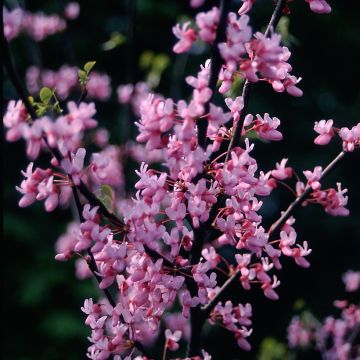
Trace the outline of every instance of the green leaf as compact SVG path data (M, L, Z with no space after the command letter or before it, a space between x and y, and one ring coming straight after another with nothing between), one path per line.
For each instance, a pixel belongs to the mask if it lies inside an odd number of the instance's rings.
M169 66L170 62L170 58L165 54L159 54L154 57L152 66L154 70L159 71L157 72L161 73Z
M101 185L101 190L103 195L104 194L106 196L112 197L113 195L113 190L110 186L106 185Z
M89 61L91 62L87 62L84 66L84 69L87 74L89 74L91 70L92 70L96 63L96 61Z
M146 51L142 53L139 60L139 67L142 69L146 69L150 67L153 61L154 57L154 53L151 51Z
M111 34L110 39L101 45L101 49L104 51L108 51L113 49L121 45L126 42L126 38L123 34L116 32L115 32Z
M79 81L81 85L86 85L87 80L88 76L86 72L84 70L80 70L78 71Z
M53 91L49 88L48 87L44 87L40 90L40 94L39 95L41 100L44 104L48 104L50 101L53 95Z
M107 185L101 185L101 187L95 191L95 195L104 205L110 213L113 211L113 191L111 187Z
M261 342L260 347L260 351L258 355L258 360L276 360L291 359L291 355L288 353L286 345L271 337L267 337Z

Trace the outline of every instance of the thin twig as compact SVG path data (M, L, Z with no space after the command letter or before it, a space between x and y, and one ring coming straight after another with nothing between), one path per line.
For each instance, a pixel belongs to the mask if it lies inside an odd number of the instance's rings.
M268 234L270 235L274 233L279 230L282 226L291 216L296 209L306 200L313 190L309 185L303 193L292 202L289 206L282 214L278 220L271 225ZM319 180L320 181L324 179L336 166L339 162L345 155L346 153L342 151L337 155L334 159L324 170Z

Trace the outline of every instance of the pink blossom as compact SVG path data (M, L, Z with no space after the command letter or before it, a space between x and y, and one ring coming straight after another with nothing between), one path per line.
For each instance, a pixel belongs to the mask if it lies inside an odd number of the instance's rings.
M281 133L277 130L276 130L279 125L280 125L280 121L279 119L275 117L271 118L268 113L265 113L263 119L259 114L255 115L257 116L255 121L254 122L254 128L260 137L269 140L277 141L282 140L283 137Z
M201 12L196 15L196 23L199 28L198 36L205 42L212 43L215 39L216 35L216 31L220 18L220 13L218 7L214 7L207 12Z
M276 170L272 170L271 173L272 176L279 180L284 180L289 178L292 177L293 173L293 171L291 167L286 167L286 162L287 164L288 159L282 159L280 163L276 163Z
M246 54L246 50L247 44L251 39L252 31L249 25L248 26L249 18L247 15L244 15L239 18L236 14L231 12L228 16L228 23L226 33L226 42L221 43L218 45L221 56L225 60L226 64L226 70L233 74L237 69L238 63L242 61L242 56ZM229 77L230 73L226 76Z
M302 91L295 86L301 79L289 74L293 67L286 61L290 58L291 54L288 48L280 46L281 35L272 32L270 38L259 32L255 34L255 39L250 42L247 46L247 49L250 59L243 61L240 66L240 70L242 70L247 79L252 82L256 82L260 80L259 76L264 80L269 82L277 92L283 92L285 89L290 95L297 96L302 96Z
M10 11L8 11L6 7L3 7L3 20L4 32L5 38L9 41L10 41L18 36L22 29L22 19L24 14L22 9L20 8L16 8Z
M36 168L33 172L33 163L30 163L27 168L26 172L22 171L23 175L26 179L21 182L21 186L15 188L24 195L19 202L19 207L26 207L30 205L36 201L34 200L45 200L45 210L49 212L54 210L59 203L60 190L58 186L54 184L53 179L53 173L51 169L44 170L40 168Z
M234 121L238 121L242 108L243 110L244 105L244 101L242 96L238 96L240 97L236 97L234 101L230 98L226 98L225 101L226 104L230 110L232 115L233 115Z
M318 122L315 122L314 129L314 130L320 135L315 138L314 143L318 145L325 145L329 143L331 139L335 134L333 128L333 120L331 119L329 120L322 120Z
M114 146L107 146L105 149L98 153L92 153L91 174L96 183L100 184L104 184L114 186L119 190L124 184L124 177L122 165L121 160L121 153L119 148L113 145Z
M273 290L275 288L279 286L280 284L280 282L274 274L273 278L273 282L264 282L262 286L261 287L263 291L265 296L272 300L278 300L279 298L278 294Z
M294 317L291 322L288 328L288 335L287 335L290 348L301 347L306 347L310 344L314 337L314 329L312 328L315 324L310 324L306 326L298 317Z
M12 100L8 104L7 110L4 116L3 121L5 126L8 130L6 136L7 141L11 142L19 140L22 136L22 129L25 123L28 116L26 109L21 100L16 101Z
M336 216L348 216L349 212L349 210L345 208L348 202L348 197L343 195L349 190L345 189L341 190L341 183L337 183L337 191L334 189L330 189L327 193L327 195L326 200L324 205L325 209L325 211L331 215Z
M68 20L73 20L77 18L78 18L80 11L80 6L78 2L69 2L66 6L64 10L64 14L65 18L70 19Z
M203 249L201 253L205 260L210 263L211 268L216 268L216 267L221 260L220 257L214 248L215 247L211 247L208 249Z
M354 151L355 147L359 147L360 145L360 123L350 129L352 130L345 127L340 129L339 131L339 135L340 137L343 141L343 150L346 151L350 152Z
M71 153L71 160L67 158L61 161L61 165L65 172L69 175L70 175L75 185L79 185L80 184L81 172L83 169L85 156L87 151L83 148L79 148L76 153Z
M350 292L354 292L358 290L360 287L360 271L355 271L349 270L344 274L342 279L345 284L346 288L346 291Z
M72 222L67 225L66 233L60 236L57 240L55 245L56 253L55 259L59 261L67 261L72 257L77 240L80 233L80 228L78 223Z
M166 329L165 331L166 343L167 348L168 348L172 351L174 351L178 349L179 348L179 344L178 343L181 338L182 332L183 331L177 330L172 333L170 329Z
M31 12L26 12L23 22L23 26L28 35L32 37L36 41L42 41L47 37L56 33L64 31L66 27L66 22L61 18L57 15L46 15L40 12L35 14L29 13Z
M172 30L174 35L179 39L178 43L176 43L172 50L176 53L182 53L188 51L192 46L196 39L196 34L194 30L190 28L189 29L190 23L191 22L187 22L182 25L182 27L181 28L179 24L175 25Z
M86 85L86 87L89 97L90 97L104 101L108 100L111 95L111 88L110 83L111 81L109 76L105 74L101 74L97 72L91 72L89 76L89 80Z
M316 13L322 14L326 14L331 12L331 8L329 4L324 0L304 0L309 3L311 10Z
M146 101L141 104L141 117L140 122L135 124L139 127L140 133L137 137L137 141L142 142L146 142L146 148L150 150L163 147L162 139L162 135L168 131L173 126L173 122L175 117L173 101L171 99L163 100L157 98L153 95L149 95Z
M256 0L242 0L243 2L243 4L238 11L239 15L243 15L250 11L252 7Z
M205 2L205 0L190 0L190 6L194 8L196 8L202 6Z
M321 185L322 184L318 181L320 180L322 175L322 171L323 171L321 166L316 166L313 171L308 170L304 171L303 172L305 176L307 179L307 185L309 185L313 190L317 190L320 189Z

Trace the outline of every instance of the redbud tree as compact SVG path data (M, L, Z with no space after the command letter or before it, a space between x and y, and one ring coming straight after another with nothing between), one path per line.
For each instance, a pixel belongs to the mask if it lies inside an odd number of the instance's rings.
M204 348L205 326L224 328L232 334L241 351L251 351L252 317L256 310L251 303L233 295L233 291L254 292L271 300L277 301L281 275L291 261L303 268L310 267L313 238L304 239L295 214L312 206L320 206L327 215L337 217L349 216L347 189L341 183L341 177L329 186L324 180L349 154L358 152L360 145L360 124L337 125L336 119L316 119L307 134L321 150L332 141L338 143L338 152L326 163L313 163L310 169L295 169L284 148L282 159L271 159L271 168L261 166L261 155L253 149L260 143L266 144L269 156L273 143L283 141L282 128L294 125L271 114L261 105L250 113L249 103L262 85L281 95L277 106L282 107L288 97L302 98L301 78L277 25L296 15L297 7L304 6L320 16L331 16L331 6L324 0L275 0L266 24L261 29L252 26L252 16L264 2L255 0L229 1L190 0L194 15L173 25L173 51L180 66L174 66L176 78L191 89L189 97L156 93L156 89L169 57L151 54L141 60L151 63L147 81L135 82L131 75L132 54L131 43L136 26L136 1L130 1L127 34L114 33L102 46L108 50L127 42L129 83L118 86L116 92L119 104L126 109L123 121L128 121L121 144L110 143L110 132L102 125L94 101L105 102L111 98L111 69L101 73L92 58L80 66L64 64L56 71L32 64L21 79L12 54L12 42L21 35L40 43L50 36L64 36L64 44L72 45L66 28L79 17L79 3L68 2L60 14L47 15L16 7L3 7L4 70L17 95L7 102L3 118L6 141L24 141L29 164L21 172L23 178L17 186L20 209L42 201L46 212L72 210L73 220L55 244L57 262L75 261L77 278L94 278L100 294L98 298L85 298L82 308L89 331L87 357L91 359L130 359L175 358L186 347L185 359L211 359L211 353ZM304 324L296 317L289 327L290 347L307 344L316 339L318 349L326 359L357 359L360 351L355 341L359 331L360 311L357 305L341 302L336 305L342 310L342 321L327 320L323 327L315 323ZM273 192L290 191L293 200L275 218L267 219L265 208L274 201ZM345 281L351 292L359 289L359 272L349 272ZM196 73L188 73L181 59L193 54L198 64ZM127 167L130 162L136 162L136 181L132 189L127 183ZM163 344L161 354L155 351L154 343L160 338ZM333 339L330 346L325 339Z

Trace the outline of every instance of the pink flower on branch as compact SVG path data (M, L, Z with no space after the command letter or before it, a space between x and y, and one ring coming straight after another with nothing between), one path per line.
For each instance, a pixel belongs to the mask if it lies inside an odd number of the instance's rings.
M180 28L180 25L178 24L172 28L174 34L179 40L175 45L172 50L176 53L182 53L188 51L192 46L192 45L196 40L196 33L193 28L189 28L190 24L190 22L185 22Z

